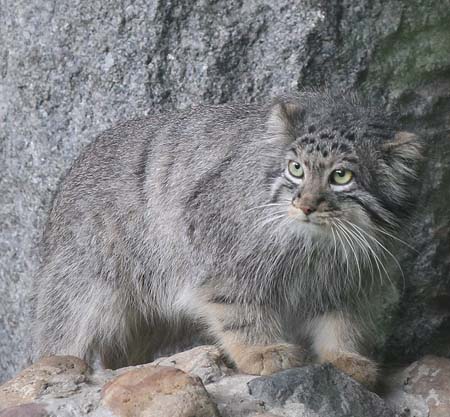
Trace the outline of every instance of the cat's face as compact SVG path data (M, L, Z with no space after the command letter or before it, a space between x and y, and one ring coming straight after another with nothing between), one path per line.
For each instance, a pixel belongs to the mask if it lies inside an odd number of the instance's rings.
M416 136L405 132L396 133L388 124L371 123L370 117L362 120L353 118L338 120L339 125L333 124L325 128L318 127L325 119L307 127L303 121L301 128L295 127L295 120L290 122L289 115L283 114L277 121L287 124L292 123L286 129L291 138L281 169L281 174L274 182L271 189L272 199L281 213L283 209L291 221L287 223L292 230L299 230L310 235L317 234L335 239L336 235L343 239L368 239L366 234L377 235L376 231L398 226L409 196L408 181L414 174L413 165L419 157L419 145Z
M326 130L304 135L296 139L285 156L284 169L280 179L274 187L274 193L280 203L285 202L288 216L312 231L321 232L326 231L329 226L333 225L337 227L341 224L348 222L359 224L367 223L367 215L358 202L362 197L369 201L372 197L365 187L368 173L364 168L360 166L361 160L352 141L334 132Z

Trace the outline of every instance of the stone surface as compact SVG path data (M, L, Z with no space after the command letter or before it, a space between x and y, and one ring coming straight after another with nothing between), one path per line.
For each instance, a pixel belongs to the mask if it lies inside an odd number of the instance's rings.
M266 409L261 401L249 395L247 383L255 378L255 376L245 375L234 375L222 379L206 386L208 392L216 403L222 417L240 417L255 416L266 413ZM283 412L280 416L284 416Z
M51 417L51 416L46 409L44 405L40 404L35 404L31 403L29 404L21 405L7 408L0 412L0 417Z
M272 376L255 378L248 383L251 395L264 402L265 407L276 414L282 411L284 416L345 417L394 417L395 414L380 397L372 393L345 374L337 370L329 364L323 365L310 365L300 368L296 368L280 372Z
M286 371L267 377L260 377L238 374L223 363L217 349L212 346L201 346L182 353L161 359L149 364L113 370L96 369L91 372L82 361L69 357L50 357L26 369L14 379L0 386L0 417L101 417L170 416L273 417L326 417L337 416L360 417L382 417L394 415L387 407L397 411L397 417L447 417L450 398L450 359L428 356L389 377L382 399L330 365L311 365ZM191 375L176 367L191 369Z
M0 301L0 381L9 378L22 367L26 359L28 293L38 258L37 246L50 200L58 179L81 148L102 130L121 120L167 109L184 107L202 102L219 103L235 100L253 102L287 90L327 84L332 87L358 90L383 100L387 108L398 108L407 127L421 133L429 147L429 158L422 176L424 186L420 191L420 211L406 238L418 251L404 254L400 258L405 277L404 290L390 296L387 309L380 316L380 340L388 336L387 349L379 351L392 361L414 361L428 352L450 357L450 228L448 204L450 185L450 156L448 132L450 121L450 0L395 0L327 1L261 0L137 1L18 0L2 2L0 18ZM394 319L392 329L386 325L383 318Z
M220 351L214 346L201 346L171 356L162 358L155 360L152 364L156 364L162 366L172 366L191 374L200 377L204 384L208 384L216 381L227 375L230 375L235 372L229 368L224 362Z
M211 400L200 379L189 375L177 368L160 366L155 366L138 369L124 373L110 382L103 388L102 403L116 415L120 417L163 417L167 416L180 417L210 417L219 416L215 405Z
M391 384L391 390L386 399L391 404L404 416L425 417L446 417L450 416L450 359L439 357L429 355L413 363L409 367L395 375Z
M28 403L45 395L56 395L60 397L64 397L69 396L79 390L81 384L86 382L89 369L85 362L75 357L69 356L53 356L45 358L24 370L13 379L0 386L0 410L10 407Z

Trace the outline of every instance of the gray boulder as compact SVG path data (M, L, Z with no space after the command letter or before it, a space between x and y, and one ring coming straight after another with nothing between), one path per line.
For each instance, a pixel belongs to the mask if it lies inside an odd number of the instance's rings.
M266 407L276 414L280 410L284 410L283 415L289 416L326 417L394 417L396 413L389 408L383 400L375 394L369 391L347 375L339 371L330 364L312 365L283 371L268 377L259 377L248 382L250 394L259 400L264 401Z

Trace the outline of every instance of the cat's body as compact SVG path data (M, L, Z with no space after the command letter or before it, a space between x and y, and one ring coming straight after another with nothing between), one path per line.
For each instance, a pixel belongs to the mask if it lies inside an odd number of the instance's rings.
M44 236L43 263L35 282L35 356L52 353L86 357L99 353L105 366L116 367L148 361L160 346L187 331L188 323L209 333L243 372L262 374L302 364L308 343L321 361L329 361L368 385L375 380L375 366L361 354L370 332L370 298L386 284L386 255L382 248L389 240L379 229L391 234L401 223L401 215L406 206L407 186L419 148L414 136L406 133L395 134L395 127L374 110L362 108L361 104L348 98L340 101L315 92L265 105L199 107L192 110L128 122L99 136L81 155L62 182L56 196ZM346 176L350 169L353 177L347 185L331 184L330 175Z

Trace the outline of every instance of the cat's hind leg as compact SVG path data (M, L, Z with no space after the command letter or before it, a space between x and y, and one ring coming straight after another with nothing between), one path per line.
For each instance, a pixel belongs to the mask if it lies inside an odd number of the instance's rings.
M141 316L137 313L129 311L124 326L119 326L111 333L110 337L101 339L101 343L95 349L99 354L102 366L107 369L116 369L127 366L132 366L152 362L154 353L159 348L157 330L148 323L141 317L134 318L133 315Z
M148 351L148 338L151 332L142 331L144 321L132 302L126 289L115 288L102 280L81 279L79 274L73 278L72 274L64 280L60 279L61 273L54 267L42 269L35 296L34 318L32 326L33 336L33 359L36 360L43 356L54 355L73 355L92 363L100 356L106 367L115 368L145 362L147 357L151 356Z

